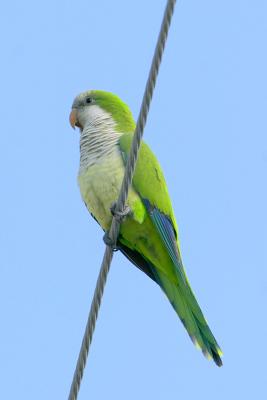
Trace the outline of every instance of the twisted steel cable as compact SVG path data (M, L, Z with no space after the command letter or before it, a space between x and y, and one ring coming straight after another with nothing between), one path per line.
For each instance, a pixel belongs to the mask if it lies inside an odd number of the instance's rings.
M123 215L127 213L126 201L131 184L141 142L155 85L168 33L175 6L176 0L168 0L165 10L149 74L143 97L129 156L127 162L123 181L117 203L113 213L114 214L109 232L110 243L116 244ZM113 246L107 245L105 250L89 314L85 331L69 394L68 400L76 400L77 398L86 363L93 334L104 290L105 285L113 256Z

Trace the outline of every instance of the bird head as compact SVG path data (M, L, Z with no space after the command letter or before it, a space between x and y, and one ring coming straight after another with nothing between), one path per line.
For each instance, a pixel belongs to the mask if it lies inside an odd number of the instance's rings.
M118 132L132 132L135 128L135 123L131 112L129 108L119 97L112 93L98 90L89 90L78 95L74 100L69 118L72 128L79 127L81 132L87 123L94 124L99 123L100 120L108 120L112 119Z

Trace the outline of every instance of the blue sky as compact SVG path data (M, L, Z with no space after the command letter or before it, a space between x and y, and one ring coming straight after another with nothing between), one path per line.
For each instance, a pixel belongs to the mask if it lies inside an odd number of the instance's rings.
M267 77L266 39L267 31L267 6L265 1L232 1L216 2L210 1L178 1L144 137L157 155L163 167L179 225L183 259L193 288L214 333L224 352L224 366L220 369L204 359L191 343L178 319L159 288L118 253L114 257L80 394L79 399L148 399L185 398L189 399L262 398L266 397L267 275L267 196L266 181L267 159ZM2 41L1 84L2 133L0 137L1 194L0 306L1 310L0 348L2 395L4 399L63 399L67 397L104 249L101 230L88 214L81 200L77 183L79 156L79 135L69 127L68 116L73 98L80 92L92 88L113 91L126 101L137 116L163 12L165 1L146 2L102 1L48 1L44 2L16 1L3 4L0 28Z

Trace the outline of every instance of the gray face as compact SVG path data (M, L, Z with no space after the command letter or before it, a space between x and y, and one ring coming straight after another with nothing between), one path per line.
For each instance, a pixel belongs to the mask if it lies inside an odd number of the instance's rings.
M77 126L82 130L87 123L92 123L96 119L100 118L105 113L97 104L95 96L91 91L86 91L86 92L79 94L74 100L72 107L72 111L70 115L70 122L73 127Z
M95 103L96 101L94 94L93 95L92 91L87 91L78 95L74 100L73 105L72 103L72 108L74 108L78 109L84 107L90 106L90 105Z

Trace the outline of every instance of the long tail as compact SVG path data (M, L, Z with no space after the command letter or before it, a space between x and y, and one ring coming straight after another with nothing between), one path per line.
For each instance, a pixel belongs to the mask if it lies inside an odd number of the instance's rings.
M165 293L181 320L194 344L201 349L204 355L209 359L213 359L217 366L222 366L222 359L221 361L222 352L207 323L191 289L189 283L181 282L178 286L170 281L163 273L157 271L157 281Z

